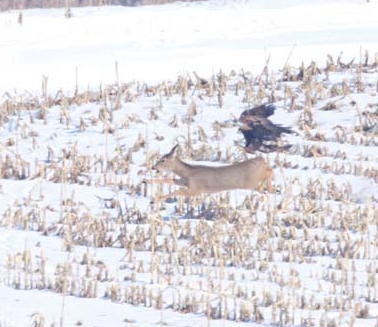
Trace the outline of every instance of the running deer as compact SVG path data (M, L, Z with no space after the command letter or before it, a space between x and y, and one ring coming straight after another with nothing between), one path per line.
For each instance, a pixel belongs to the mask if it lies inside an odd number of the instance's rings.
M152 183L167 184L177 185L182 187L177 190L169 194L158 197L158 200L163 200L175 196L184 196L189 197L196 196L203 193L214 193L226 190L237 189L255 189L262 184L266 184L268 192L272 193L272 183L273 171L264 159L260 158L256 158L224 166L214 167L202 165L191 165L182 161L176 155L178 144L172 148L170 152L162 157L153 168L157 170L169 170L181 178L167 179L153 179L148 181Z

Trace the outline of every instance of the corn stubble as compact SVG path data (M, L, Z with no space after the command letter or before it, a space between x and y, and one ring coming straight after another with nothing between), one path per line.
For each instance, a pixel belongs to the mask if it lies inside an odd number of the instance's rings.
M32 181L36 184L25 197L15 199L2 215L0 223L4 228L38 232L45 236L61 239L61 251L71 253L58 263L45 255L48 250L38 246L7 254L5 268L0 274L0 285L27 290L48 290L63 295L61 321L52 325L64 325L64 302L68 295L85 298L104 298L110 301L151 308L160 312L160 325L170 310L183 314L193 313L204 316L210 326L213 319L220 319L276 326L355 326L360 319L376 319L378 289L376 281L378 244L375 230L378 223L378 203L373 197L362 204L356 199L351 184L335 182L336 176L364 177L374 183L378 182L377 160L364 150L355 157L342 145L377 146L378 105L373 103L362 109L354 99L355 94L377 94L378 83L365 83L365 77L376 75L378 59L366 57L358 64L328 57L326 67L322 68L315 63L297 68L286 65L280 73L269 73L268 65L257 77L245 71L218 74L206 79L196 74L178 77L177 81L152 85L120 82L116 65L117 82L113 85L102 85L98 91L88 90L69 97L60 92L53 96L48 93L46 76L43 80L43 96L39 98L28 93L14 96L6 93L0 107L0 125L15 121L11 136L0 140L0 174L2 183L11 180L17 182ZM167 129L180 129L181 155L193 160L239 161L247 156L239 144L222 145L228 131L236 131L237 121L233 112L227 121L214 121L209 129L198 123L205 103L211 103L210 111L229 107L230 99L236 99L245 105L256 105L270 101L281 102L285 112L300 113L296 127L305 137L298 137L289 152L268 155L276 176L283 176L285 180L275 180L279 195L251 192L235 204L233 192L191 199L178 199L175 203L152 204L148 210L126 201L118 195L125 193L133 197L153 197L162 195L162 186L151 187L143 182L145 176L153 176L151 168L161 154L168 151L163 131L152 131L153 124L166 116L171 103L181 108L166 120ZM58 128L77 133L78 137L96 129L101 135L105 151L90 155L75 142L56 148L45 145L37 130L49 125L53 111L59 111ZM354 111L357 118L352 128L335 125L331 134L319 129L316 113L322 111L336 111L342 108ZM99 211L77 198L76 186L111 190L114 196L97 196ZM94 248L122 249L125 255L116 267L97 257ZM60 185L59 204L46 203L45 184ZM46 159L34 161L19 147L44 151ZM84 111L79 119L72 118L71 107L94 105L99 109ZM42 313L32 314L33 326L49 326ZM303 180L299 175L314 170L323 174ZM165 206L174 207L174 216L163 220ZM350 76L341 82L332 82L332 75L341 73ZM131 146L122 145L126 136L135 138ZM144 164L136 164L138 152L143 154ZM126 107L137 110L126 110L120 121L118 112ZM86 246L88 251L77 251L76 246ZM137 126L145 126L136 133L130 133Z

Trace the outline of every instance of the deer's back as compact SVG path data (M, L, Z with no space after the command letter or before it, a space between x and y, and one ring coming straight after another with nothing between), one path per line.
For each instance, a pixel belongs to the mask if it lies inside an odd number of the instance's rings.
M190 178L189 179L189 187L194 187L198 190L204 192L216 192L229 189L252 189L258 186L259 183L266 178L267 172L270 168L263 158L256 158L230 165L217 167L201 166L203 165L193 166Z

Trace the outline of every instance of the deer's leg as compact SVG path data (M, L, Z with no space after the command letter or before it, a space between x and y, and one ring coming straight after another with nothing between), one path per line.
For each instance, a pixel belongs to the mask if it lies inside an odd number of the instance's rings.
M272 179L270 178L268 178L266 182L267 186L268 193L274 193L272 183Z
M263 182L261 182L255 187L250 189L252 189L252 190L256 189L259 193L262 193L263 191Z
M257 187L258 192L262 193L264 190L265 187L269 193L273 193L273 189L272 182L273 173L272 169L268 168L270 169L266 172L266 175L262 180Z
M273 175L273 171L270 167L267 173L266 183L267 189L267 190L269 193L273 193L274 192L272 184Z

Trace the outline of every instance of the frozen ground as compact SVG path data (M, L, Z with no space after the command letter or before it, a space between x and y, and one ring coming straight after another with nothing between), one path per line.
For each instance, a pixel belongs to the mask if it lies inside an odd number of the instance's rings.
M376 282L378 207L378 164L376 64L341 69L336 66L313 76L310 82L282 82L281 74L262 76L267 82L246 82L252 75L224 75L223 107L210 88L180 90L180 83L165 83L149 90L137 83L122 84L119 99L117 86L102 89L104 93L82 93L73 98L37 98L27 94L10 98L2 104L1 150L0 239L0 321L2 326L42 326L53 323L65 326L147 326L163 324L169 326L245 326L250 325L307 326L311 320L317 326L376 326L378 296ZM213 196L204 196L186 203L181 199L173 199L169 203L151 204L155 196L170 189L141 183L146 178L156 177L150 166L178 140L181 145L181 156L185 158L190 148L193 160L230 162L246 157L240 147L243 143L235 118L246 108L261 101L265 102L274 93L277 111L272 120L290 126L299 134L284 138L294 146L288 153L266 156L274 169L276 194L269 194L236 190ZM296 79L298 70L292 70L287 77Z
M20 27L17 22L18 10L0 14L0 91L17 89L40 90L42 75L49 76L50 91L61 88L72 90L75 84L75 69L78 68L80 85L85 88L89 85L96 88L101 82L114 82L114 63L118 60L121 80L143 79L149 81L159 81L163 79L173 79L180 73L196 71L208 76L214 71L244 68L259 73L269 55L271 68L282 68L294 46L294 50L290 58L291 65L315 60L319 63L324 62L325 54L329 53L335 56L343 51L347 58L360 57L360 48L369 49L373 53L378 51L378 23L376 16L378 9L378 1L346 0L257 0L253 1L229 0L216 1L189 3L176 3L164 6L131 7L110 7L73 9L74 19L64 19L64 10L29 10L24 12L24 24Z
M174 327L223 326L337 326L376 327L378 312L377 258L378 192L378 139L377 62L374 56L378 49L377 1L282 1L264 0L175 4L159 7L74 9L74 19L64 20L62 10L25 10L23 27L17 25L17 12L0 13L0 91L7 91L0 103L0 308L0 327L51 326L170 326ZM236 119L245 108L271 100L278 106L272 121L293 127L297 134L284 137L284 141L294 145L288 153L264 155L274 168L276 193L234 191L190 200L173 199L167 203L151 204L151 199L170 188L142 184L145 178L158 177L149 167L178 141L181 145L181 157L190 160L231 162L245 157ZM308 68L304 81L298 79L298 69L290 68L284 82L282 71L271 72L286 62L293 45L297 44L288 63L294 64L316 60L322 69ZM343 67L335 62L325 70L326 55L343 53L344 64L356 55L356 63L364 62L365 49L370 50L368 64ZM214 72L212 87L186 89L187 72L195 83L194 70L210 81ZM82 91L90 84L92 91L72 96L75 85L75 66L79 72L79 87ZM40 97L42 75L48 75L50 97ZM118 60L121 85L98 85L115 80L114 63ZM270 56L269 69L259 77L266 59ZM147 85L142 82L122 83L135 79L158 82ZM226 73L219 83L219 67ZM185 74L180 83L176 82L178 73ZM223 105L219 106L218 87ZM55 96L60 87L65 93ZM246 75L239 75L242 66Z

